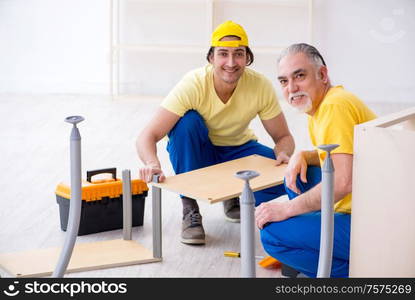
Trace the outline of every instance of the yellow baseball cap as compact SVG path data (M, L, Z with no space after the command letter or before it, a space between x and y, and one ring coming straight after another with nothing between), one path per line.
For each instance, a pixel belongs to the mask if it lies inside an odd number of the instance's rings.
M248 46L248 38L246 33L242 26L232 21L226 21L217 27L212 34L211 46L214 47L220 46L221 47L233 47ZM219 41L226 36L236 36L240 38L240 40L224 41Z

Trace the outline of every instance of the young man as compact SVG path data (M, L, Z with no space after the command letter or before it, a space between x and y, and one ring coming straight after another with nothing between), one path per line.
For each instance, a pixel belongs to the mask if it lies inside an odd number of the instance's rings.
M137 151L144 165L139 171L140 177L150 183L154 174L160 174L159 180L163 181L165 176L156 153L156 143L167 134L169 139L167 148L174 171L178 174L254 154L276 159L276 165L287 162L294 149L294 141L287 126L285 118L277 101L276 95L271 83L262 75L246 67L252 63L254 58L248 44L248 37L241 26L231 21L227 21L217 27L212 35L211 46L207 55L208 65L190 72L179 82L163 101L155 116L139 135L137 141ZM197 202L193 199L182 197L183 215L181 242L189 244L205 244L205 234ZM258 143L255 134L248 128L249 124L258 114L263 125L276 144L273 149ZM239 222L239 198L223 202L227 221ZM257 203L270 200L286 193L283 185L256 193Z
M375 114L357 97L340 86L331 86L326 64L317 49L307 44L295 44L284 50L280 56L278 68L278 78L285 98L291 106L309 115L308 129L312 144L316 146L323 144L339 144L340 146L331 152L335 170L334 187L335 214L334 227L334 247L331 277L348 277L349 251L353 153L353 140L354 126L376 118ZM298 151L290 158L285 175L285 184L290 201L284 202L262 203L256 210L256 222L261 231L261 237L265 250L283 263L310 277L316 277L319 256L321 208L321 167L326 155L322 150Z

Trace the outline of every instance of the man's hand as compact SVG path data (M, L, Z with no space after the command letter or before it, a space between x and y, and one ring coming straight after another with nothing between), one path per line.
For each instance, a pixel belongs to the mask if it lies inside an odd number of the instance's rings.
M288 209L290 204L289 201L283 202L279 202L273 201L275 202L266 202L262 203L256 208L255 213L255 218L256 224L259 229L263 229L264 225L271 222L283 221L289 218Z
M277 154L276 165L277 166L281 165L283 163L288 163L290 159L290 156L288 155L283 151L282 151Z
M159 174L159 182L163 182L165 180L165 176L159 165L148 164L143 167L139 169L139 178L143 180L148 183L153 181L153 175Z
M299 173L300 174L300 178L302 182L306 183L307 181L306 175L308 166L307 167L307 162L304 156L303 152L298 152L292 156L285 171L285 176L286 186L296 193L299 194L302 192L297 188L296 184L296 180Z

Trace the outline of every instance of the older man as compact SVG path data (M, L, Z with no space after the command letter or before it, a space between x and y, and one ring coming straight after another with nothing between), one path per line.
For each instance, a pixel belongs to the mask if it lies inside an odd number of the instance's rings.
M294 141L290 133L283 113L280 108L272 83L262 75L247 67L253 62L254 56L250 49L246 32L240 25L228 20L218 26L212 34L211 46L207 54L208 65L190 72L180 81L163 101L155 116L140 134L137 140L137 149L144 166L140 168L140 177L151 182L153 174L160 174L160 182L165 179L156 151L156 143L168 134L169 141L167 148L174 171L178 174L200 168L254 154L260 155L275 159L277 165L287 161L294 150ZM194 199L182 197L183 211L181 241L187 244L205 244L205 234L198 205ZM273 149L259 143L249 124L256 116L260 118L264 127L275 143ZM238 198L224 202L225 217L228 221L239 222L240 215ZM257 203L275 198L286 193L283 185L256 193Z
M334 187L335 215L334 248L331 277L348 277L351 205L352 197L353 136L355 125L374 119L375 115L360 99L340 86L332 86L328 74L328 70L324 60L317 49L307 44L294 44L283 51L278 62L278 79L285 98L292 107L308 115L308 130L313 147L323 144L339 144L340 146L331 152L335 171ZM290 158L285 177L285 184L290 201L262 203L256 210L256 222L261 231L261 238L266 251L289 267L310 277L316 277L319 256L321 207L321 166L325 156L324 152L318 149L309 151L299 151Z

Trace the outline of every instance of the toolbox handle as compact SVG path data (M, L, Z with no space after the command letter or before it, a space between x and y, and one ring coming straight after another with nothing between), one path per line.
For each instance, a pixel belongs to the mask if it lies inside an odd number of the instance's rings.
M104 169L99 169L95 170L87 171L87 181L90 182L91 182L92 177L96 175L104 173L108 173L112 174L112 177L115 181L116 179L116 168L108 168Z

